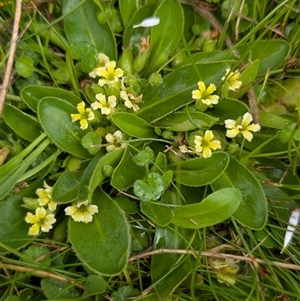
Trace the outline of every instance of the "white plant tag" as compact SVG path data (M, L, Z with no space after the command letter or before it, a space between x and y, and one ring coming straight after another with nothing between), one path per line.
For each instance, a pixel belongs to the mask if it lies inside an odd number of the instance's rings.
M140 24L133 25L133 28L142 27L152 27L158 25L160 22L160 18L156 17L150 17L152 18L147 18L143 20Z
M297 210L293 211L292 212L289 219L289 224L287 228L287 230L285 234L283 248L281 252L282 253L289 244L291 241L297 226L300 214L300 212Z

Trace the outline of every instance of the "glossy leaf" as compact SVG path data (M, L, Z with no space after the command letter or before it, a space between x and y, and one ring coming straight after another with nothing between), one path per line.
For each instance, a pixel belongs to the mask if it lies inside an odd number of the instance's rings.
M182 281L188 276L195 266L195 259L191 256L172 253L166 253L164 254L157 254L152 256L151 271L152 282L155 283L155 288L161 298L169 296ZM153 249L187 249L188 247L182 237L188 239L187 230L178 227L174 225L170 225L166 228L156 227L155 231L155 235L153 243Z
M29 108L35 112L37 112L37 110L38 104L41 99L45 97L51 97L60 98L66 101L75 106L82 101L81 100L81 99L75 95L75 94L66 90L57 88L44 86L31 85L26 87L21 91L21 96L22 98Z
M282 130L289 122L289 120L277 115L271 113L263 110L260 110L259 114L260 118L260 123L263 127L264 126L271 128L280 129Z
M80 183L82 177L82 173L80 172L74 172L66 171L57 181L53 187L52 196L53 201L59 203L68 203L74 201L77 197L78 199L78 191Z
M6 124L18 135L22 138L28 141L33 142L41 133L41 129L40 125L36 119L32 116L23 112L15 107L9 104L5 104L3 112L3 117Z
M259 183L249 170L235 159L230 156L230 161L227 168L211 185L214 191L225 188L236 188L240 190L242 194L242 200L237 210L233 215L233 217L246 226L253 229L258 230L264 227L266 221L267 215L267 203L262 189Z
M114 151L109 153L108 153L100 159L95 167L91 176L90 179L88 186L89 199L91 199L93 193L97 186L101 184L107 177L107 176L104 171L104 167L107 166L111 166L112 168L116 168L116 167L119 163L122 157L124 150L125 149L118 149Z
M112 32L108 24L100 25L97 19L97 15L100 11L98 6L93 1L69 0L65 0L63 3L63 14L68 14L64 21L64 26L66 34L70 42L74 44L82 42L86 42L87 44L96 46L99 52L103 52L112 60L116 59L116 45L114 37ZM69 14L68 13L75 7L79 5L79 6L76 10Z
M96 190L93 196L93 204L97 205L99 209L98 213L93 215L93 221L87 224L75 222L70 217L69 222L69 239L77 255L83 263L85 265L92 270L103 275L115 275L121 273L126 266L129 253L130 242L129 239L129 227L124 215L118 206L107 194L102 191Z
M119 128L130 136L136 137L139 138L152 138L156 136L154 129L145 121L141 118L135 115L128 113L124 112L120 112L112 115L111 118L112 120Z
M136 152L132 149L129 147L127 147L120 162L117 167L116 167L112 176L111 183L112 186L119 190L125 190L132 186L137 179L140 179L145 177L146 173L145 167L143 166L139 166L135 163L133 162L132 158L133 156Z
M239 117L244 115L245 113L249 111L248 107L243 103L240 101L234 99L226 98L222 98L224 99L219 99L219 100L218 104L213 106L214 107L210 109L206 112L210 114L214 117L219 118L218 123L222 124L227 119L231 119L235 120Z
M165 76L162 84L158 87L148 87L143 94L143 104L140 105L140 110L135 114L151 124L180 108L195 101L192 98L192 91L197 88L197 82L202 79L206 85L213 83L217 84L225 74L226 65L222 63L213 63L211 64L198 64L197 67L201 75L201 79L197 77L194 67L190 65L180 68Z
M120 12L124 26L127 27L133 15L136 11L138 9L138 5L136 0L129 0L125 1L121 1L119 2L119 6Z
M222 152L212 153L212 156L209 158L196 158L180 162L176 164L168 165L167 169L173 171L175 181L184 185L189 186L201 186L209 184L216 180L219 176L223 173L227 166L229 161L229 157L226 153Z
M232 216L232 214L236 211L240 204L242 199L242 194L238 189L232 188L224 188L226 189L221 189L213 193L208 196L198 204L184 205L180 207L175 208L174 212L174 216L172 222L173 223L184 228L188 228L195 229L207 227L217 224Z
M163 1L155 13L155 17L157 17L160 19L160 23L158 25L151 28L150 49L150 54L145 72L145 73L149 75L154 72L165 64L168 59L168 56L174 51L180 40L182 36L184 24L183 13L180 3L176 0L169 0L167 1Z
M81 130L78 122L72 122L71 117L71 113L77 113L76 107L75 107L66 101L58 98L50 97L44 97L40 102L38 108L38 115L42 126L47 134L55 144L63 150L75 156L82 158L91 158L91 154L81 145L81 138L90 130Z
M172 221L173 217L173 213L168 207L164 205L159 203L149 202L141 202L141 210L143 213L145 215L153 221L158 225L162 227L166 226Z
M290 49L290 47L288 43L282 40L259 40L252 43L246 44L239 47L237 49L243 59L244 63L246 63L250 60L252 61L259 60L258 75L265 74L267 70L271 71L274 70L283 64L287 57Z
M183 132L193 130L198 128L207 129L211 127L215 123L215 119L211 117L211 116L201 112L189 112L190 117L185 110L181 112L175 112L161 119L153 124L153 126L157 126L173 131Z
M37 181L32 183L26 188L22 190L17 194L11 196L0 202L0 243L9 247L13 249L18 249L24 246L32 240L32 237L28 236L28 232L30 225L25 222L25 218L27 211L29 210L21 206L23 203L23 197L36 197L35 190L43 186L42 181ZM8 252L8 250L0 247L0 252Z

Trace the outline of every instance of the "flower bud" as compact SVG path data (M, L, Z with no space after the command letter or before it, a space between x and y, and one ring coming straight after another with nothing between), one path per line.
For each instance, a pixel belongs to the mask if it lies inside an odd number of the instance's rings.
M135 59L133 65L134 71L138 73L142 71L144 68L146 64L148 57L149 52L147 51L143 52L140 52L136 58Z
M132 74L133 72L133 58L132 49L130 48L126 48L128 49L123 50L121 57L118 64L119 68L121 68L124 72L124 73L128 74Z

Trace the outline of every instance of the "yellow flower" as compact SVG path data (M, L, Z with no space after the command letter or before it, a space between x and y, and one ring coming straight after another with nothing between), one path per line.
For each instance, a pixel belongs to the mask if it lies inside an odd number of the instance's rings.
M66 215L67 215L71 216L74 221L77 222L81 222L88 223L92 221L93 219L93 215L96 213L98 213L98 206L90 204L88 204L88 200L87 200L72 206L68 206L65 210Z
M218 280L220 283L224 283L228 285L232 285L236 283L235 276L239 269L239 265L235 264L233 259L226 258L225 261L217 260L212 261L211 264L213 268L214 269L218 271L217 276Z
M188 147L185 145L181 145L183 146L179 146L179 148L182 154L183 153L195 153L195 149L191 148L192 147Z
M106 150L109 152L111 152L116 149L123 148L127 147L126 146L126 143L122 143L123 135L121 131L119 130L118 130L113 134L110 133L106 134L105 138L108 143L110 143L110 145L106 146Z
M52 199L52 192L53 188L47 185L47 184L44 180L44 188L39 188L36 190L36 194L40 197L38 199L39 205L44 207L44 206L48 205L49 210L52 211L56 210L57 204Z
M94 110L101 109L101 113L104 115L109 115L113 113L114 113L116 105L116 97L112 95L113 96L109 96L107 100L105 95L101 93L95 95L96 99L100 101L96 102L94 102L91 106Z
M77 105L77 109L79 113L80 114L71 114L72 123L73 122L80 120L80 127L83 131L84 130L88 128L88 119L89 121L94 119L94 114L92 110L92 109L89 108L85 109L85 104L86 103L82 102Z
M28 234L34 236L39 234L41 229L42 232L49 232L49 230L53 228L52 223L53 225L56 221L55 217L54 219L54 214L47 214L47 213L46 209L42 207L38 207L35 211L35 215L29 212L27 214L24 220L28 223L33 224L29 229L29 230Z
M254 132L258 132L260 129L260 125L258 124L249 124L251 123L253 118L251 114L247 112L243 116L242 121L240 117L235 121L231 119L225 120L225 125L228 130L227 129L226 136L229 138L233 138L240 134L242 134L245 139L250 142L252 141L253 135L250 131Z
M139 105L138 107L137 103L141 102L142 97L143 95L136 97L131 93L127 93L126 91L122 91L120 92L120 96L124 101L125 99L124 105L128 108L132 108L134 112L137 112L139 109Z
M198 84L199 90L193 90L192 93L192 97L193 99L200 100L205 104L209 106L210 105L219 103L218 102L219 96L215 95L210 95L216 90L216 86L214 84L210 84L207 89L205 83L201 81L199 81Z
M235 91L241 87L242 83L242 82L237 79L239 79L241 74L237 71L233 72L230 72L230 69L226 69L226 74L223 78L222 76L222 80L226 80L226 81L228 84L228 89L232 91Z
M100 76L99 71L99 69L105 67L108 62L109 64L109 57L104 54L105 53L100 53L98 56L98 66L91 72L89 74L90 77L95 78L96 76Z
M105 67L102 67L98 69L98 74L103 78L99 80L98 83L100 86L104 86L106 84L110 86L112 86L117 82L119 81L119 77L120 79L123 75L123 70L119 68L116 69L116 63L115 61L111 61L107 63Z
M208 130L204 133L204 137L199 136L195 136L195 141L194 139L195 146L195 150L198 155L202 153L203 154L203 158L209 158L212 154L211 148L212 149L214 150L222 148L219 140L212 140L214 136L212 131Z

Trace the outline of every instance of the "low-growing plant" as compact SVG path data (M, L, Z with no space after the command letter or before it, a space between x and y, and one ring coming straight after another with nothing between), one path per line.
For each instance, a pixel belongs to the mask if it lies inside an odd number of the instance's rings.
M257 1L180 1L176 0L120 1L67 0L45 3L24 2L19 26L21 35L17 45L12 81L8 89L0 123L0 200L1 300L171 300L299 300L299 235L295 235L299 218L299 106L299 41L295 38L299 30L299 5L293 0L266 3ZM13 3L0 0L2 27L9 28L15 8ZM1 64L3 68L10 41L5 34L1 34Z

